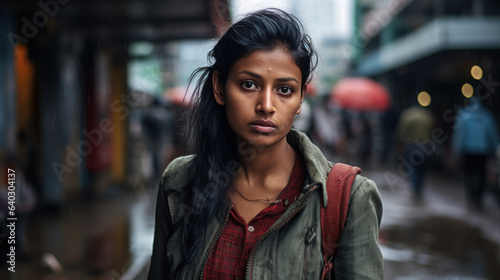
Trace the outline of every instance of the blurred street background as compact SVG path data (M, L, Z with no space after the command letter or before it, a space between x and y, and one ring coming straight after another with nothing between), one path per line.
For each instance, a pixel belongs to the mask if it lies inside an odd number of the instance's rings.
M376 181L384 203L380 237L387 279L500 279L500 150L499 146L500 94L500 2L495 0L309 0L250 1L237 0L0 0L0 279L30 280L49 279L87 280L145 279L152 247L156 194L161 173L171 160L188 152L182 133L184 112L190 109L188 81L193 69L208 65L207 53L228 25L247 13L261 8L276 7L292 12L303 21L318 51L319 63L312 83L308 86L302 111L293 126L309 135L330 160L361 166L364 175ZM8 227L11 178L15 170L15 232ZM8 239L15 234L15 272L10 271L12 256Z

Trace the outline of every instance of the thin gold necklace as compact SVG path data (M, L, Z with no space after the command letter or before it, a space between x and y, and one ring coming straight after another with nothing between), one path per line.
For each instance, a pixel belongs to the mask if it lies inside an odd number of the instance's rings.
M269 203L267 204L269 205L279 203L281 202L281 199L276 199L280 196L284 189L279 193L275 196L271 198L259 199L249 199L244 196L243 195L238 189L234 188L233 189L245 200L251 202L256 202L261 201Z
M277 198L282 194L282 193L286 187L290 184L293 178L292 174L288 182L282 190L275 196L271 198L259 199L249 199L244 196L243 195L236 187L233 187L234 190L245 200L249 202L256 202L260 201L267 202L268 204L268 205L280 203L282 200Z

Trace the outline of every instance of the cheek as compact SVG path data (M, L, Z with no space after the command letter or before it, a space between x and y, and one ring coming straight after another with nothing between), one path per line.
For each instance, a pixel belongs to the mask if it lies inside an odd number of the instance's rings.
M296 114L294 113L296 112L291 112L291 114L287 115L287 120L286 118L287 125L290 129L291 128L295 119Z
M296 110L293 110L296 108L289 108L285 110L287 111L283 111L280 113L276 114L275 118L282 127L283 128L291 128L291 127L293 124L296 114Z
M226 113L228 118L240 118L244 115L249 113L249 110L252 110L251 105L251 101L246 97L238 92L237 88L229 86L226 89L227 96L226 94L225 99Z
M238 128L234 126L241 126L240 122L244 121L249 109L248 105L246 105L246 106L237 100L234 100L230 98L228 98L227 97L225 106L226 116L227 118L229 123L233 129L234 130Z

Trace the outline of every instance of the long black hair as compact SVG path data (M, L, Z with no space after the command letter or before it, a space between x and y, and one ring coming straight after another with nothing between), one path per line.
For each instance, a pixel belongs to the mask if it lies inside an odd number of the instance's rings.
M228 193L240 158L237 147L235 134L229 125L223 105L219 105L214 98L212 79L214 71L218 71L218 77L220 85L225 85L228 77L230 67L238 60L257 50L271 50L278 46L283 47L290 53L302 73L302 92L310 79L311 74L317 63L317 58L309 36L305 34L304 29L300 21L292 15L279 9L268 9L251 13L230 27L213 48L208 55L211 66L199 68L191 76L190 82L199 76L193 95L194 107L188 118L188 129L189 141L192 151L195 155L189 169L189 183L187 187L181 189L179 195L183 209L187 209L178 220L177 229L183 231L181 240L183 263L192 262L204 238L209 222L215 218L222 218L229 205Z

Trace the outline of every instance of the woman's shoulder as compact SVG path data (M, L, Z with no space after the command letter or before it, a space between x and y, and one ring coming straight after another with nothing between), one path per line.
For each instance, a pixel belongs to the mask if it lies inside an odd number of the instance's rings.
M357 174L352 184L351 189L350 196L352 201L355 197L369 196L373 196L378 197L380 196L376 183L372 180L360 174Z
M355 178L351 187L349 207L352 208L356 208L356 210L371 208L377 215L379 225L382 216L383 208L382 201L376 183L372 180L359 174Z
M355 178L352 185L351 190L351 195L357 192L357 191L368 192L376 192L378 195L378 189L376 183L372 180L360 174L357 174Z
M168 165L165 169L161 178L160 185L167 189L179 187L185 185L189 176L189 168L191 165L195 155L188 155L186 156L182 156L175 159L171 162Z

